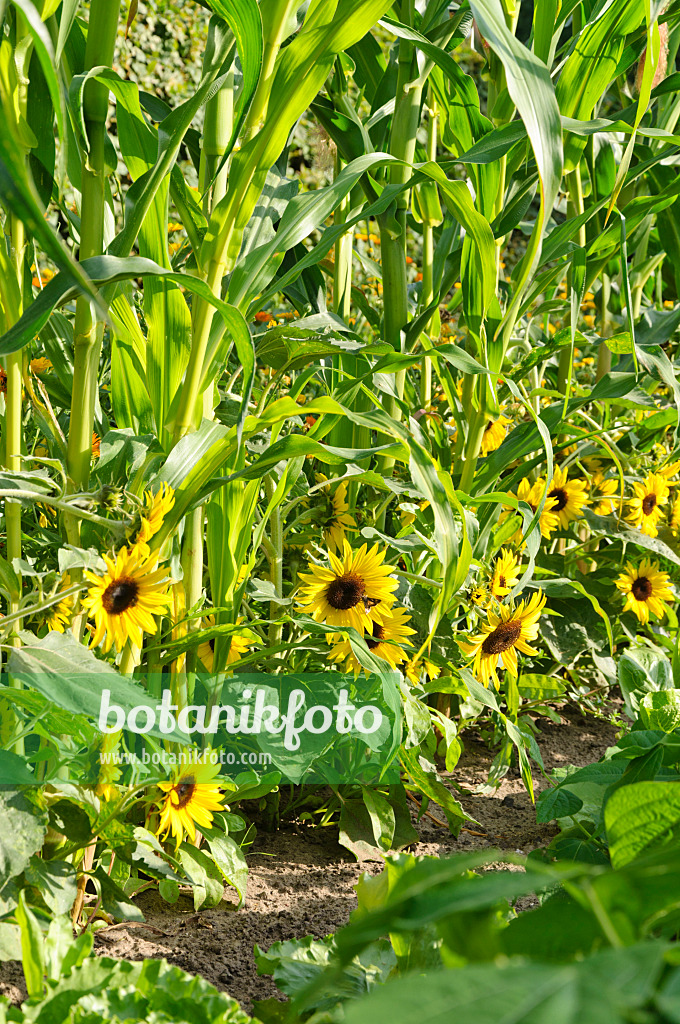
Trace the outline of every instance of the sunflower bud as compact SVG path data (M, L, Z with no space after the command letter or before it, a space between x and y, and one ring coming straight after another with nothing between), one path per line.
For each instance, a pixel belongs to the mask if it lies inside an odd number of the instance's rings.
M123 492L121 488L114 485L103 485L97 494L96 499L101 507L107 510L114 510L120 507L123 501Z

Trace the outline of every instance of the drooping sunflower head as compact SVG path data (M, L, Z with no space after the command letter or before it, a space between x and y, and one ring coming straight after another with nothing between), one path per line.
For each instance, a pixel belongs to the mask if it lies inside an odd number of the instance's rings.
M642 624L649 622L650 614L660 618L666 614L666 602L674 599L670 584L670 578L668 574L659 570L659 563L646 558L637 566L627 562L626 569L618 578L616 585L626 596L624 611L632 610Z
M506 436L508 428L511 424L512 420L503 415L502 413L494 420L490 420L486 423L482 437L481 444L481 455L484 457L501 446Z
M82 601L82 606L95 621L95 629L90 646L96 647L104 640L103 651L108 652L113 644L121 651L129 639L138 647L142 647L143 633L155 634L157 627L153 617L166 611L171 599L167 592L168 580L165 568L156 569L157 555L148 556L138 549L129 550L124 547L119 551L115 561L104 554L107 572L101 577L86 569L85 576L91 585Z
M351 626L362 632L370 632L374 621L382 622L394 602L393 592L399 583L391 574L393 567L383 564L387 549L379 551L377 543L369 552L366 544L354 552L345 539L341 558L328 551L329 567L312 564L310 573L300 573L302 583L299 602L301 610L309 614L317 621L336 626Z
M519 483L516 494L517 500L527 503L535 514L539 507L546 491L545 479L540 478L532 483L525 477ZM559 520L554 508L557 502L555 498L546 497L539 520L539 526L542 537L548 539L553 531L558 528ZM510 539L510 543L523 547L525 543L523 536L523 519L514 509L506 507L501 517L501 523L510 516L514 516L518 524L517 532Z
M587 491L587 483L583 480L568 480L568 470L558 467L555 471L548 492L548 498L553 499L551 510L557 517L560 526L564 529L568 527L570 522L582 517L582 510L589 502Z
M653 537L658 534L658 524L663 514L663 506L668 503L669 493L669 487L667 481L662 475L651 473L646 478L644 482L633 482L634 497L629 500L629 512L626 518L627 522L640 529L643 534Z
M46 617L46 623L50 631L64 633L65 628L70 621L74 607L74 595L70 595L61 599L57 604L53 605L47 610ZM59 593L69 589L71 585L70 573L66 572L62 576L59 588Z
M239 661L251 648L255 639L254 635L247 629L244 634L234 633L223 638L229 645L226 661L227 666L232 665ZM197 655L206 671L211 674L214 670L215 637L204 641L198 646ZM208 629L216 626L215 616L207 615L203 622L203 627ZM243 623L243 618L239 617L237 624Z
M593 509L594 514L601 516L613 514L618 510L620 503L619 499L612 496L617 494L618 487L618 483L616 479L612 478L606 478L602 472L598 472L593 475L591 482L591 500L594 502Z
M509 605L500 605L497 611L489 610L487 622L482 625L481 632L464 640L457 640L463 653L473 658L472 668L476 678L486 686L492 681L498 684L497 669L499 665L517 677L517 651L531 655L539 653L528 644L537 640L540 616L546 600L543 592L538 592L529 599L521 601L514 609Z
M200 827L211 828L213 821L213 812L223 810L223 795L218 784L214 781L219 772L220 765L196 760L178 767L174 770L170 781L159 783L159 787L164 794L160 808L160 817L157 833L165 838L170 831L175 839L176 846L180 845L186 834L193 843L196 837L196 824Z
M141 525L135 541L135 545L147 545L149 540L161 529L164 519L175 503L175 495L174 490L167 482L162 482L160 488L154 495L151 490L145 491L145 501L141 511Z
M412 646L408 637L415 634L415 630L406 625L411 618L405 608L395 608L384 616L381 622L373 621L371 631L365 635L366 644L374 655L389 663L394 668L406 661L407 656L401 645ZM363 670L352 650L349 640L334 641L330 660L336 663L347 662L356 675Z
M502 600L519 581L518 569L520 564L517 556L507 549L502 549L495 562L490 585L491 594L498 600Z
M337 552L342 551L346 530L356 529L356 521L350 513L347 501L347 481L343 481L333 488L331 482L322 488L321 493L324 499L324 507L319 510L321 517L321 524L324 542L330 551ZM324 482L327 478L322 474L317 474L317 482Z
M408 660L403 667L403 671L408 679L414 686L420 683L423 676L427 679L436 679L441 673L442 669L428 658L421 656L420 658Z
M29 365L31 373L35 375L46 373L52 369L52 363L47 357L38 357L32 360L31 360Z

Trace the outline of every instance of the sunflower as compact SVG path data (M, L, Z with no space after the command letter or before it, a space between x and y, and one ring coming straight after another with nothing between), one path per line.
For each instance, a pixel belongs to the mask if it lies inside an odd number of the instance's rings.
M499 600L505 597L519 581L518 571L519 559L510 551L503 549L495 562L490 585L491 594Z
M167 482L163 482L155 495L149 490L145 492L145 503L141 511L141 525L136 539L134 543L143 547L147 546L150 539L160 530L166 515L173 508L175 501L174 489Z
M582 480L568 480L568 470L557 467L555 471L548 492L548 497L555 500L551 510L557 515L560 526L564 529L568 528L570 522L581 517L583 507L587 505L589 500L587 496L587 483Z
M498 611L488 610L488 622L482 625L482 632L466 640L458 640L458 644L465 655L474 656L473 669L475 676L487 687L492 680L498 684L497 668L499 663L516 677L518 671L517 660L517 651L531 655L539 653L528 645L528 641L536 641L538 634L538 622L546 600L543 592L538 592L527 601L522 601L514 610L508 605L499 606Z
M328 551L328 557L331 567L312 565L310 573L301 573L300 578L302 582L300 608L317 621L340 627L351 626L362 632L371 633L373 621L382 622L394 602L393 592L398 586L397 580L390 576L393 567L383 565L386 549L379 552L377 543L369 552L366 543L355 552L344 539L342 559Z
M227 666L231 665L240 660L242 656L248 652L252 643L252 638L234 633L230 638L230 644L226 662ZM214 650L215 638L201 642L196 654L209 674L213 672L214 662ZM204 618L204 628L213 628L216 624L215 617L211 615ZM239 617L237 624L243 623L243 618Z
M52 363L47 357L39 357L30 361L30 371L34 374L46 373L52 369Z
M100 452L101 440L99 436L95 431L92 435L91 458L93 461L97 461L100 457Z
M522 501L529 505L534 514L539 506L546 489L544 480L540 477L533 485L526 477L520 481L517 490L516 497L518 501ZM558 515L552 510L557 502L555 498L546 497L545 503L539 519L539 525L542 536L547 539L558 526ZM522 523L521 518L514 510L506 507L501 518L501 522L511 515L517 516L519 525L517 532L509 539L511 543L524 545Z
M671 507L669 522L670 529L673 535L677 537L680 532L680 493L675 498Z
M488 421L485 426L481 442L481 455L484 457L501 446L507 434L507 429L513 421L502 414L497 419Z
M654 538L658 532L657 525L662 515L661 506L668 502L669 490L667 482L663 476L654 473L648 475L643 483L633 482L632 486L635 496L629 500L630 511L626 519L632 525L639 528L643 534Z
M57 604L53 605L47 610L46 619L46 623L50 631L64 633L65 627L70 620L73 612L74 604L74 595L70 595L61 599ZM63 573L59 589L59 593L69 589L71 585L70 573Z
M605 479L603 472L598 472L593 475L591 483L592 485L591 498L595 503L593 510L594 514L601 516L612 514L616 511L619 505L619 500L611 497L616 494L618 489L618 482L614 479Z
M489 593L486 587L480 584L476 584L468 593L468 597L470 601L474 606L479 607L485 606L488 602L489 598Z
M659 563L644 558L638 567L629 562L626 566L626 570L619 577L615 585L627 596L623 611L632 610L641 623L648 623L650 614L662 619L666 611L664 602L674 599L670 586L670 578L667 573L659 571Z
M171 599L167 592L167 573L165 568L156 569L157 554L149 556L138 550L124 548L119 551L115 562L104 554L107 571L102 577L86 570L84 575L91 584L82 603L83 607L95 621L95 628L91 646L95 647L104 640L104 652L108 652L114 642L121 651L128 639L141 648L144 632L154 634L157 628L153 616L165 611Z
M676 486L679 480L675 479L680 471L680 461L676 461L667 464L659 468L657 472L668 482L669 486Z
M347 500L347 481L343 481L333 490L330 483L323 487L322 491L327 503L322 526L324 540L329 550L336 552L341 551L345 537L345 529L356 529L356 523L349 511ZM321 473L316 476L317 482L327 481L327 477Z
M394 668L406 661L407 655L398 644L412 646L409 636L415 634L415 630L405 624L411 619L405 608L396 608L384 617L382 622L373 622L371 631L365 638L366 643L373 654L389 663ZM333 642L333 649L328 659L336 663L347 662L357 676L363 668L353 653L349 640L344 639Z
M414 685L419 685L423 672L427 679L435 679L440 675L441 671L440 667L425 657L408 660L403 667L403 671L410 682Z
M157 833L165 838L170 831L174 837L178 848L186 833L193 843L196 837L195 822L200 827L211 828L213 820L213 811L222 811L224 797L214 780L220 769L220 765L196 760L188 764L179 766L174 770L170 781L158 784L165 795L160 811L160 817Z

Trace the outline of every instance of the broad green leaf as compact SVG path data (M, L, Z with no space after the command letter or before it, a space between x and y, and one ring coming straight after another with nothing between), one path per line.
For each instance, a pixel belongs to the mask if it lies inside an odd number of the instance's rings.
M611 795L605 807L604 818L612 863L615 868L620 868L631 862L644 851L676 829L680 821L680 786L674 782L661 782L645 781L620 787Z

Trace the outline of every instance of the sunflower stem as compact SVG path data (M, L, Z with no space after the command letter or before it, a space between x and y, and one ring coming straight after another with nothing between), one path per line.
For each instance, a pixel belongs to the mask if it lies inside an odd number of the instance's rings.
M434 300L434 232L435 222L427 216L423 221L422 242L422 285L420 307L425 310ZM429 98L429 111L426 153L428 162L436 162L438 129L438 110L432 92ZM426 354L421 363L420 396L421 405L426 409L432 402L432 361ZM439 313L434 313L421 337L422 347L426 350L432 347L432 343L439 335L440 322Z
M283 597L283 538L282 521L280 504L276 504L271 513L269 523L269 534L270 548L266 550L270 572L270 579L278 597ZM270 622L268 633L268 642L270 647L276 647L281 641L283 624L281 620L281 609L277 602L272 601L269 608ZM272 501L275 489L273 483L269 477L265 477L265 494L268 502ZM275 664L278 659L273 658L271 663Z
M584 202L580 164L571 172L565 176L568 193L568 211L572 218L584 213ZM566 395L571 380L573 353L571 345L566 345L560 353L558 368L558 390L561 394ZM577 238L579 246L584 249L587 243L585 223L579 227ZM571 270L567 276L567 291L569 291L571 280ZM567 317L568 322L567 326L571 326L571 312Z

